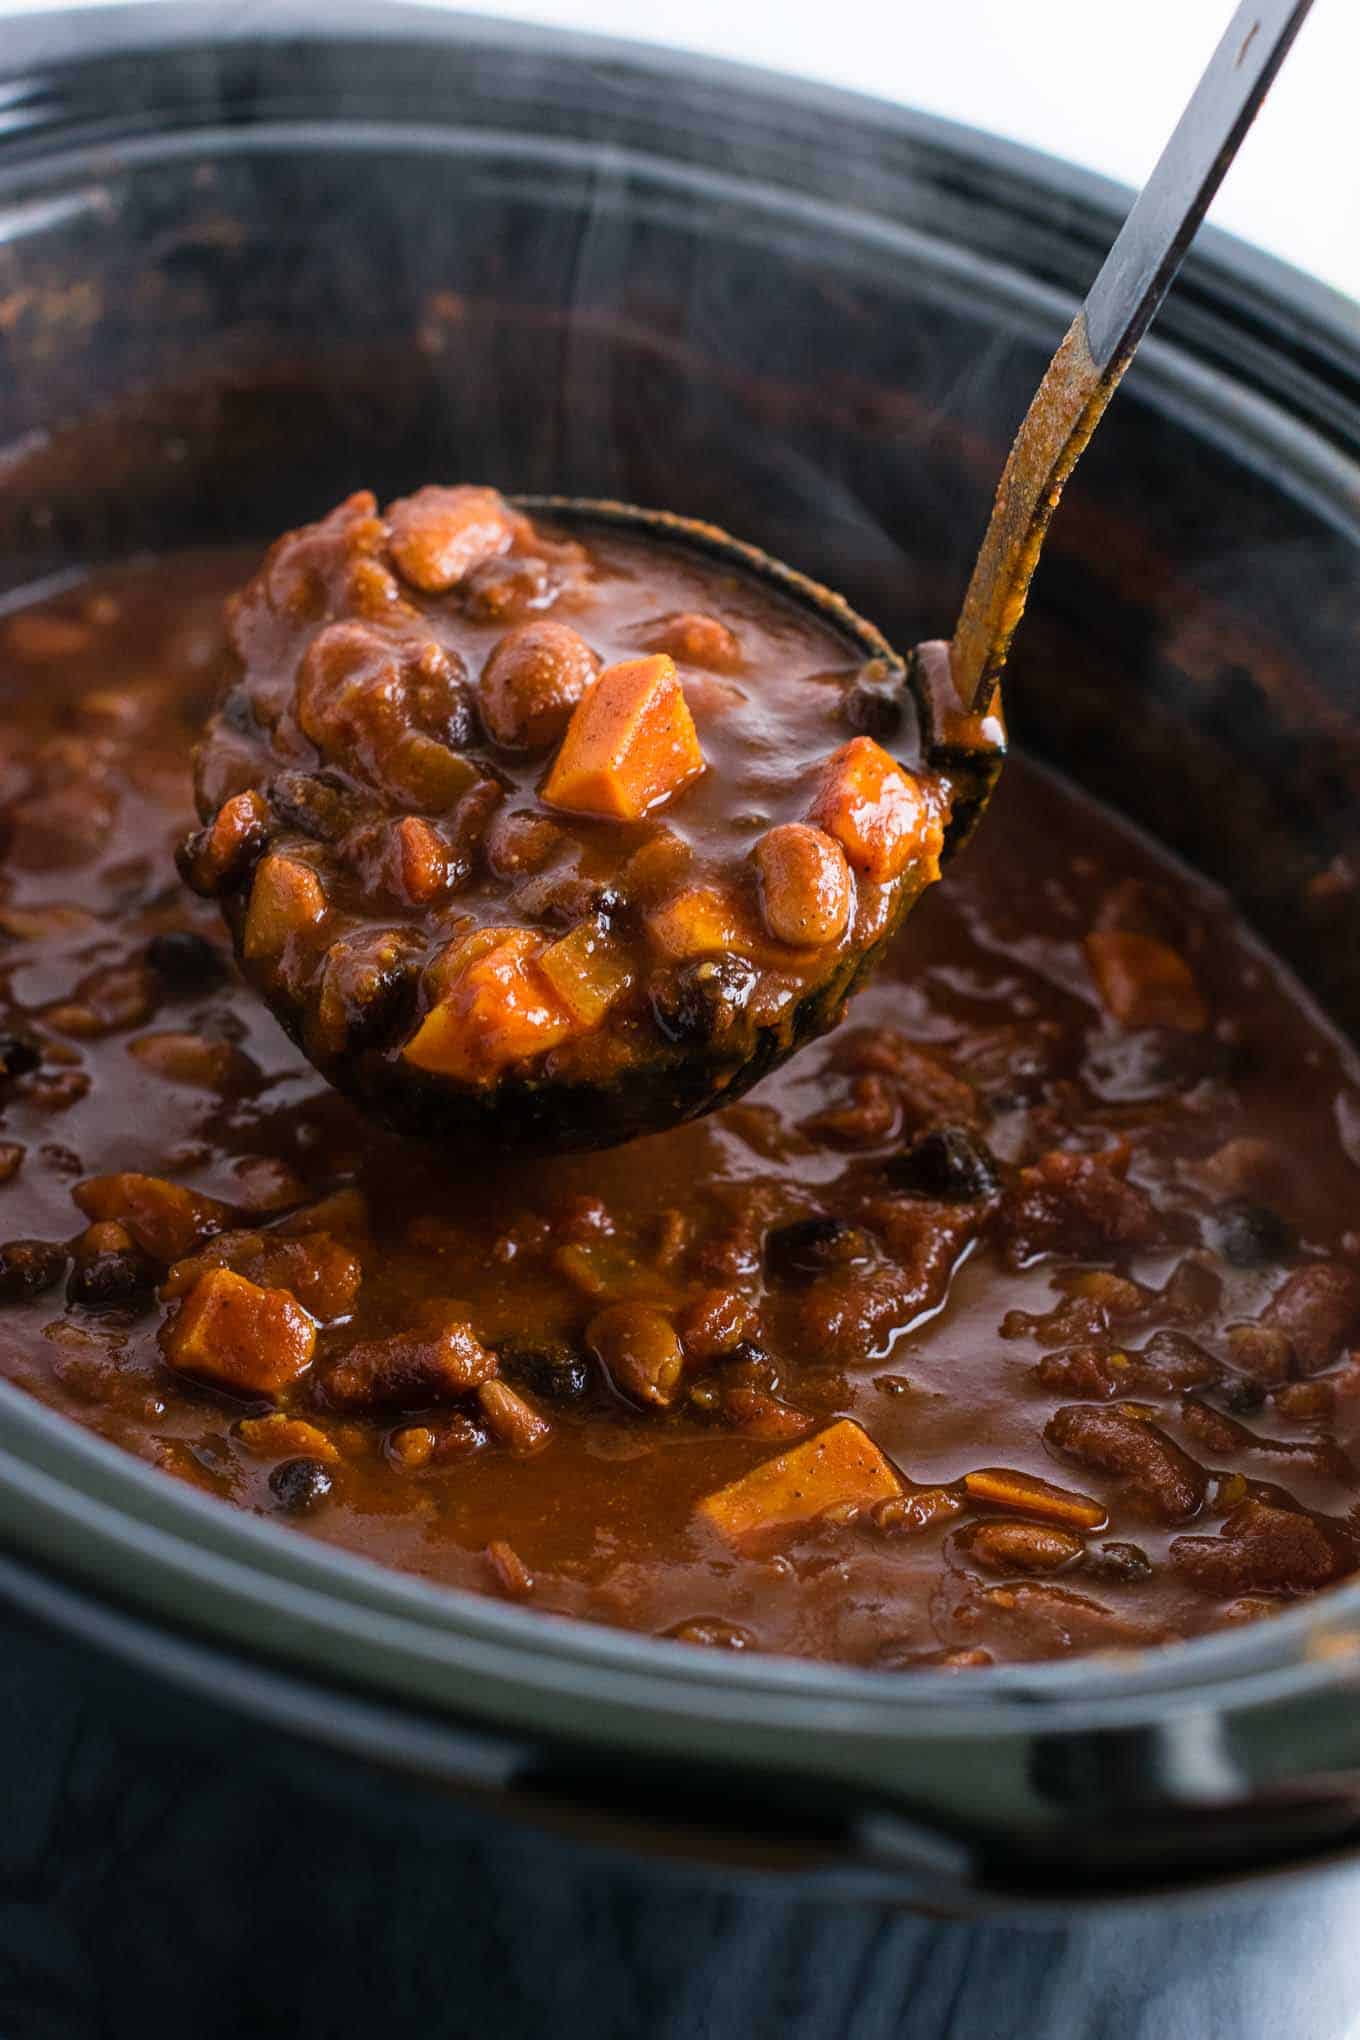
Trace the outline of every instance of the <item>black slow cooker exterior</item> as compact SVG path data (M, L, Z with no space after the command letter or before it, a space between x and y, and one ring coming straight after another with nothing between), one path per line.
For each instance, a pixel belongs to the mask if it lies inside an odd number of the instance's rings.
M1081 1963L1110 1986L1118 1947L1188 1991L1208 1944L1074 1911L1345 1862L1360 1840L1360 1587L1247 1630L1136 1658L907 1678L694 1651L432 1589L199 1498L0 1386L0 1576L12 1734L0 1764L19 1821L1 1852L0 1952L14 1962L6 2033L122 2033L157 1987L199 2031L335 2031L437 2011L436 2031L543 2031L567 1999L597 2032L1062 2032ZM654 503L717 519L842 589L901 646L949 627L1010 431L1123 211L1119 193L1042 158L872 102L700 61L408 8L240 13L171 1L6 22L0 53L0 594L142 546L269 533L361 483L388 492L438 472ZM1360 851L1360 334L1354 309L1279 265L1208 235L1068 496L1014 669L1015 729L1225 883L1345 1029L1360 1026L1360 907L1344 886L1308 887ZM1287 1926L1295 1966L1341 1887L1255 1899L1239 1912L1236 2034L1280 1998L1245 1986L1251 1957ZM1031 1928L924 1928L905 1908L1028 1914ZM997 1980L986 2025L968 1979L981 1952ZM1317 1950L1298 1974L1345 1997Z

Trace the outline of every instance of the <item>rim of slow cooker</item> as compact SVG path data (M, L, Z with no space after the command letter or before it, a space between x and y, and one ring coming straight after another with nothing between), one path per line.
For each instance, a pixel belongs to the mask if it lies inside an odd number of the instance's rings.
M1360 1585L1337 1588L1265 1622L1128 1655L990 1667L967 1675L881 1671L765 1654L717 1653L431 1584L196 1493L1 1381L0 1541L52 1573L206 1639L426 1707L542 1730L542 1700L554 1702L553 1729L596 1743L604 1734L655 1746L665 1725L706 1740L714 1757L741 1755L733 1731L789 1760L788 1736L808 1732L843 1745L844 1768L867 1739L987 1738L1005 1730L1076 1730L1142 1721L1157 1696L1212 1698L1252 1707L1335 1684L1349 1654L1360 1660ZM1028 199L1051 233L1054 204L1076 210L1067 274L1037 278L1060 289L1079 288L1084 255L1098 256L1130 198L1124 187L1033 150L849 91L674 50L400 5L280 6L245 24L208 0L142 0L8 20L0 78L18 79L0 163L53 163L92 141L89 130L60 116L60 77L132 51L178 57L206 44L237 53L245 43L426 40L441 47L486 45L670 75L763 96L786 109L839 113L1006 185L1009 203ZM1170 363L1172 335L1193 349L1207 315L1242 331L1247 372L1232 378L1234 391L1267 388L1255 429L1309 455L1330 482L1341 480L1323 425L1360 446L1360 311L1319 281L1222 233L1206 229L1148 360ZM1179 363L1191 402L1219 378L1197 355Z

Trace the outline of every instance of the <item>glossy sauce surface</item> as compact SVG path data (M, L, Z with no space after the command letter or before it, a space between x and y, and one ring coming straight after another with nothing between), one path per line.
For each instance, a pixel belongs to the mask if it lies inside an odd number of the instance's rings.
M219 675L221 602L253 562L229 556L139 566L57 597L0 625L5 710L0 1258L4 1374L73 1417L205 1491L430 1578L713 1647L760 1648L909 1669L1129 1647L1256 1618L1351 1571L1360 1390L1360 1245L1355 1228L1360 1069L1214 893L1059 781L1014 762L969 856L918 908L845 1027L719 1115L617 1151L464 1173L416 1144L377 1133L318 1078L232 969L216 913L179 885L172 852L192 820L188 749ZM276 1394L239 1395L172 1364L188 1298L219 1263L306 1312L310 1357ZM129 1184L130 1172L193 1191L189 1202Z

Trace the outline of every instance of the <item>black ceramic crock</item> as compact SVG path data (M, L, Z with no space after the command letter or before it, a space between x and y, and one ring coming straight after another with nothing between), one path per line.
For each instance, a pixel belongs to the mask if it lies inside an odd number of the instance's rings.
M906 1678L661 1644L428 1587L207 1501L82 1433L0 1385L0 1596L4 1604L0 1977L6 2039L130 2032L149 1992L210 2033L381 2030L540 2032L570 2003L569 2031L685 2033L1075 2032L1044 1999L1077 1910L1345 1862L1360 1843L1360 1588L1346 1588L1257 1627L1138 1657ZM1120 192L1040 157L874 102L716 64L416 9L230 10L173 1L0 23L0 594L149 546L271 533L362 484L387 494L434 475L661 504L721 522L841 589L901 647L950 627L1010 430L1122 215ZM1222 881L1345 1030L1360 1023L1360 911L1343 878L1360 851L1360 334L1354 309L1281 265L1206 234L1072 489L1050 544L1010 686L1014 733ZM982 1926L908 1941L907 1908L1040 1917L1024 1947ZM1107 1982L1142 1930L1123 1924L1082 1945ZM1325 1907L1284 1897L1297 1960ZM996 1981L986 2025L968 2013L976 1955ZM1139 1971L1190 1975L1163 1935ZM1266 1999L1238 1980L1238 2020L1242 2036Z

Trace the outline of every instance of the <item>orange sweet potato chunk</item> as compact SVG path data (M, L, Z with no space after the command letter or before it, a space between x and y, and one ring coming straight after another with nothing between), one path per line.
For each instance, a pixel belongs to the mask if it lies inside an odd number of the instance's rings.
M842 1419L803 1443L760 1464L749 1473L701 1501L698 1511L730 1543L739 1545L764 1533L805 1523L840 1503L867 1506L902 1493L902 1483L891 1465L867 1434L851 1419Z
M528 929L505 929L493 943L485 943L486 930L468 939L472 955L463 967L454 966L446 990L401 1052L405 1060L418 1068L472 1083L492 1081L503 1068L556 1046L578 1028L576 1022L537 964L543 938Z
M205 1238L224 1229L233 1217L229 1205L162 1178L129 1171L87 1179L74 1187L73 1198L81 1212L95 1223L115 1221L124 1226L138 1246L154 1260L168 1264L189 1255Z
M705 769L695 726L671 656L658 654L606 668L576 707L543 789L543 800L557 808L614 819L637 820L675 794Z
M879 884L897 878L913 860L922 860L931 879L937 876L944 831L936 805L916 776L900 765L871 737L859 736L837 750L826 763L807 819L838 841L853 869Z
M159 1341L168 1364L179 1371L236 1394L274 1396L297 1380L311 1363L317 1330L309 1315L288 1291L262 1288L223 1267L203 1274L162 1329Z
M1208 1025L1208 1013L1188 964L1173 948L1152 937L1129 930L1094 930L1085 938L1086 957L1103 1005L1117 1023L1124 1028L1158 1027L1187 1032L1200 1032Z

